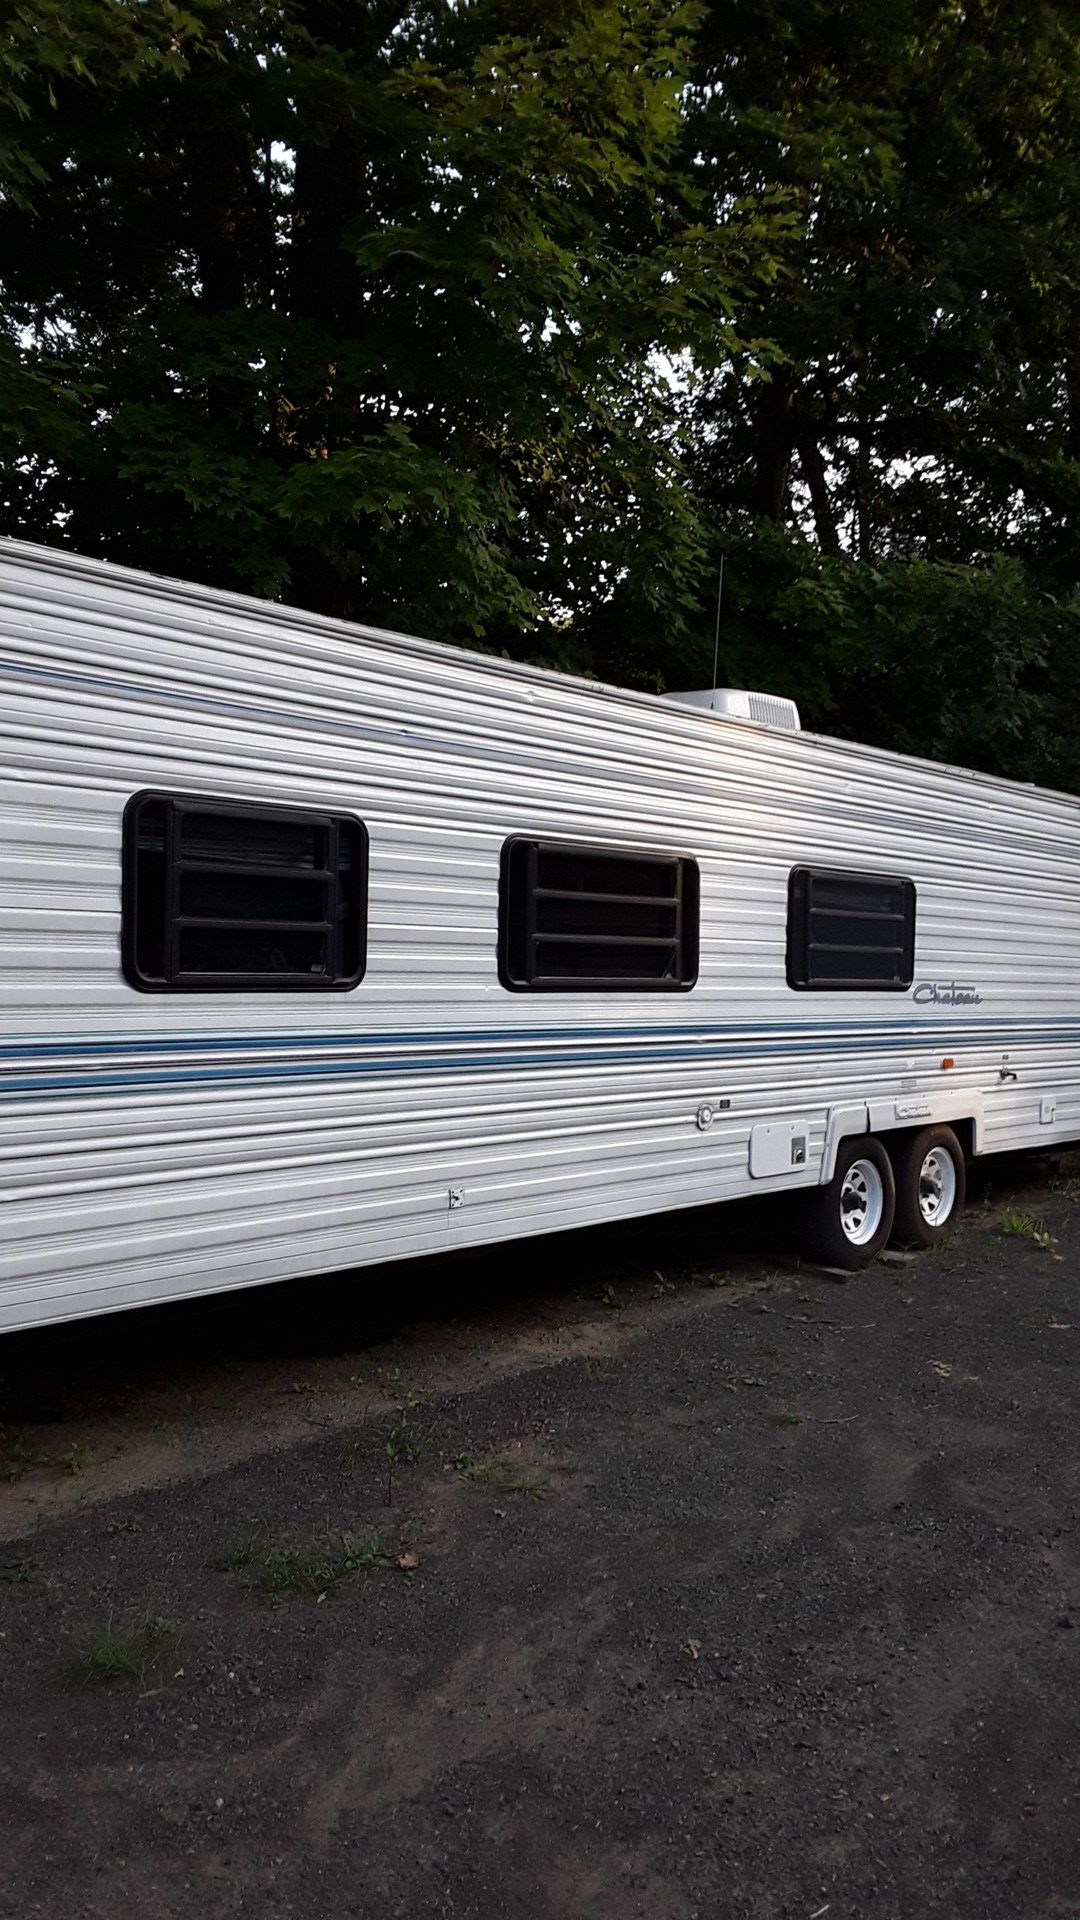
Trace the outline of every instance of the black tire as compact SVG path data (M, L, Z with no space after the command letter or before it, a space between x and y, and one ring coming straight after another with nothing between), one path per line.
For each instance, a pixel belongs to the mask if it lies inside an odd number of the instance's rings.
M865 1134L847 1137L840 1142L834 1173L828 1184L808 1194L803 1204L801 1243L805 1256L823 1265L855 1272L869 1264L885 1246L892 1230L895 1199L895 1184L892 1163L882 1143L874 1136ZM857 1226L858 1208L851 1205L853 1196L857 1199L859 1181L872 1188L873 1181L857 1171L860 1162L877 1173L880 1183L878 1224L864 1239L852 1238L851 1226ZM856 1173L854 1183L848 1180L854 1169Z
M945 1124L926 1128L896 1143L892 1151L896 1198L892 1238L898 1246L927 1248L937 1243L950 1231L964 1205L966 1184L964 1156L955 1132ZM948 1156L953 1168L952 1195L949 1199L947 1175L942 1192L940 1156ZM940 1210L943 1198L948 1204L938 1217L932 1217L935 1184L939 1188L937 1203ZM925 1163L932 1156L938 1156L938 1165L928 1177Z

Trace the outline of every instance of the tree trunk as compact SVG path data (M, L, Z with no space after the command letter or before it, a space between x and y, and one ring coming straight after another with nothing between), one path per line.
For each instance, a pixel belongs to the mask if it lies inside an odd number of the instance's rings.
M834 554L839 552L839 539L828 488L823 458L816 433L809 426L799 429L797 443L801 467L808 487L818 543L823 552Z
M786 518L794 427L793 413L794 395L793 383L788 377L780 377L759 389L753 483L751 506L754 514L780 523Z

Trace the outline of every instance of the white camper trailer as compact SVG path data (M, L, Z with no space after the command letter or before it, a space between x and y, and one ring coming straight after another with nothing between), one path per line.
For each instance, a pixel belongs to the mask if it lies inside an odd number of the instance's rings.
M804 1189L809 1246L821 1259L861 1265L893 1234L928 1244L962 1204L965 1156L1080 1137L1080 802L1064 796L801 732L789 703L745 694L658 699L6 541L0 550L0 1327L10 1328L772 1190Z

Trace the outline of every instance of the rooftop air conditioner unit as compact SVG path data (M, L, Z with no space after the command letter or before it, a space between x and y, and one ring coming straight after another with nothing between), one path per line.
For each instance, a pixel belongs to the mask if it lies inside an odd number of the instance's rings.
M800 731L800 721L797 706L792 700L771 694L724 688L709 690L674 692L659 696L670 701L710 711L724 716L789 731Z

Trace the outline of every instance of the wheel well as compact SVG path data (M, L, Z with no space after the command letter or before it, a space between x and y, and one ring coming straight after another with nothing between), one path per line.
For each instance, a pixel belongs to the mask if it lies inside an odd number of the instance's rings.
M970 1160L974 1153L974 1121L970 1117L939 1122L928 1120L919 1125L903 1128L889 1129L880 1135L882 1142L891 1153L893 1146L910 1139L930 1126L938 1124L948 1126L956 1135L965 1159Z

